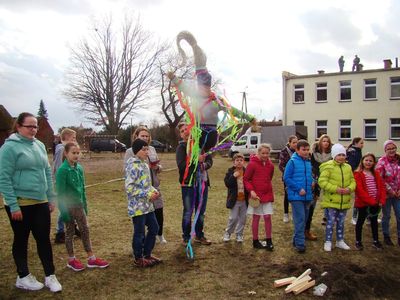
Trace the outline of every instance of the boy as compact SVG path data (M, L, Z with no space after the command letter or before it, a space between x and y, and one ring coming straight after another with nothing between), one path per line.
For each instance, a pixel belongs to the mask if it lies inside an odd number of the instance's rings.
M228 242L232 233L236 230L236 241L240 243L243 242L243 233L246 221L247 208L248 198L248 192L244 189L243 176L245 171L244 164L244 156L240 153L236 153L233 157L233 167L229 168L225 176L224 181L228 191L226 206L227 208L231 209L229 217L228 224L223 237L223 242Z
M53 166L52 170L54 180L57 171L63 162L63 155L66 144L72 142L76 143L76 132L69 128L64 128L60 134L61 143L56 145L55 149L55 153L53 159ZM63 222L59 213L57 221L55 240L54 239L55 244L64 244L65 242L64 222ZM76 227L75 232L76 236L81 236L79 231Z
M312 190L314 183L312 175L312 168L310 160L310 144L305 140L299 140L296 147L296 151L288 162L285 169L283 178L287 188L288 200L292 207L292 215L294 226L293 246L300 253L304 253L306 249L305 244L305 224L308 217L309 209L313 199Z
M134 256L134 264L138 267L143 268L150 267L161 262L160 259L151 255L159 228L155 215L153 201L157 199L160 195L156 188L152 186L149 168L147 164L149 148L147 142L137 138L132 144L132 151L134 155L128 159L125 165L125 189L128 200L128 214L132 219L134 230L132 245ZM149 229L145 235L145 225Z

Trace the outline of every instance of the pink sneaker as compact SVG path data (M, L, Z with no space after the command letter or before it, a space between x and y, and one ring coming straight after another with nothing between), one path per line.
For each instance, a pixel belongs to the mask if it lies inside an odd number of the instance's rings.
M109 263L106 261L99 258L95 258L97 259L89 259L87 263L87 267L92 268L105 268L109 266Z
M67 267L73 269L71 270L77 271L75 272L81 271L85 269L84 265L77 259L75 257L75 259L68 261Z

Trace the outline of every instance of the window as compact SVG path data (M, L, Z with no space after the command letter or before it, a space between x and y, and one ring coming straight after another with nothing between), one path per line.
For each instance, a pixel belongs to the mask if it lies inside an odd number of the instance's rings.
M295 125L304 126L305 122L303 121L293 121L293 125L294 125L297 126Z
M316 102L326 102L327 100L327 83L316 83L316 93L317 97Z
M400 140L400 118L392 118L394 119L390 119L390 138L392 139L396 139Z
M325 120L317 120L316 123L316 139L317 139L323 134L327 134L327 121Z
M376 100L376 79L368 79L364 80L364 89L365 93L364 98L366 100Z
M400 77L393 77L389 80L391 80L391 99L400 99Z
M340 81L340 101L351 101L351 81Z
M339 140L350 140L351 138L351 120L339 120Z
M296 84L294 87L294 103L304 103L304 84Z
M377 132L376 123L376 119L365 119L364 122L364 138L367 139L376 139L376 130Z
M253 145L257 145L258 143L258 136L251 136L250 139L250 144Z

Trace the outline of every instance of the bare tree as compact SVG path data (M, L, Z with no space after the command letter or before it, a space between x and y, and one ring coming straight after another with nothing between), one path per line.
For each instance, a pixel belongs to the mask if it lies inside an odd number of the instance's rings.
M127 117L137 108L146 107L146 101L149 96L149 92L155 87L154 72L155 63L163 50L163 46L157 45L152 41L152 35L143 29L139 20L127 17L123 23L121 32L116 32L113 27L112 17L104 19L100 26L96 26L90 39L83 39L76 47L71 49L71 68L67 74L68 86L64 92L66 96L76 103L78 109L85 114L86 118L98 124L103 125L110 134L117 134Z

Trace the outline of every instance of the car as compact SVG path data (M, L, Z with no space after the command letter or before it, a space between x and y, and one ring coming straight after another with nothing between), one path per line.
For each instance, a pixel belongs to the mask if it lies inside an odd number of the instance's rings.
M92 138L90 142L90 149L88 150L98 153L102 151L121 152L125 152L126 150L126 144L122 143L116 139L110 138Z
M150 142L150 146L154 147L156 151L161 152L167 152L171 150L171 146L164 144L157 140L153 140Z

